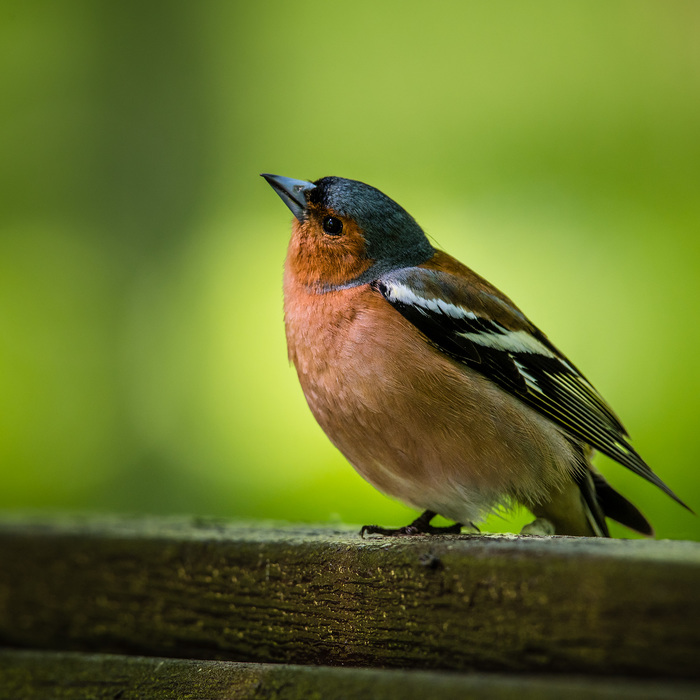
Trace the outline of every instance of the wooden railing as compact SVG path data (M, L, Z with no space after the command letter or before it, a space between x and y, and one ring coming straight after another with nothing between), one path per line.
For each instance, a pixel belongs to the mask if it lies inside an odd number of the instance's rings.
M606 697L663 698L700 697L700 544L691 542L485 536L461 536L359 539L355 530L290 526L243 525L212 520L167 519L6 517L0 520L0 677L0 698L154 697L281 698L321 697L436 698L467 697Z

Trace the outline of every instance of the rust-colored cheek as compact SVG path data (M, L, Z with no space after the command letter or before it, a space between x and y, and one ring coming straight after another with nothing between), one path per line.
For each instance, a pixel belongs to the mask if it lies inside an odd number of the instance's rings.
M331 237L323 233L320 223L315 217L303 222L294 221L286 262L287 269L297 281L306 286L320 288L345 284L355 279L370 267L374 261L366 257L366 248L364 238L356 225L352 222L345 222L343 232L339 237Z

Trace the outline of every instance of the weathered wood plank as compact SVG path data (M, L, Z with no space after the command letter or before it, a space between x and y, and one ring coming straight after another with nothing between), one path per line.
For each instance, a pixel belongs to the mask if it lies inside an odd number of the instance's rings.
M348 531L292 527L264 529L211 521L118 519L30 520L0 520L0 644L35 648L119 652L256 662L542 672L571 672L700 678L700 544L690 542L466 536L363 541Z
M113 655L0 650L0 700L75 700L90 698L94 700L164 699L261 700L271 698L279 700L306 700L313 698L356 700L423 700L434 697L444 700L483 699L500 700L696 700L700 695L700 687L697 683L572 676L531 676L473 673L465 674L423 671L406 671L261 664L121 656Z

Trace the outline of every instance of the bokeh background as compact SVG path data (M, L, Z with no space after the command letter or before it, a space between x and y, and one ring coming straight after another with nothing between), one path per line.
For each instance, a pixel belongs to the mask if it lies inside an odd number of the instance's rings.
M439 244L504 289L591 379L622 417L641 454L688 504L699 510L700 344L700 4L691 0L381 2L85 1L4 0L0 10L0 508L168 514L177 513L324 522L405 524L415 513L376 492L356 475L316 426L285 356L281 276L291 216L258 173L271 172L310 180L332 173L372 183L403 204ZM603 472L650 517L661 537L700 539L700 519L685 512L661 492L607 459L597 459ZM486 530L513 530L527 520L525 512L489 520Z

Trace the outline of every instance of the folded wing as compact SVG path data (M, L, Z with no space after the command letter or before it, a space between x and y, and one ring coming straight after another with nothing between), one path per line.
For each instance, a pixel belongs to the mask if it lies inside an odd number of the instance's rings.
M391 271L371 284L397 311L419 329L436 348L482 374L557 424L570 436L588 444L654 484L683 506L688 508L649 467L628 442L625 429L605 401L585 378L519 310L503 299L447 272L417 267Z

